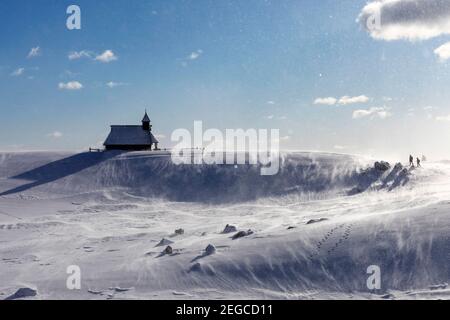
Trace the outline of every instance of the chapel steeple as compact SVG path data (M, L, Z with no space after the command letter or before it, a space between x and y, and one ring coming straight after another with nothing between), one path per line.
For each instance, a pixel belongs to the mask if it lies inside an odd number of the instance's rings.
M151 131L151 127L150 122L151 122L149 117L147 113L147 111L145 111L145 114L142 120L142 126L143 130L147 131Z

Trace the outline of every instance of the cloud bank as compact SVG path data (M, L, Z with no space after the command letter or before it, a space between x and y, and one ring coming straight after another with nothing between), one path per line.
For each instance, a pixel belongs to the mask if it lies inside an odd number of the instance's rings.
M365 5L360 14L357 20L362 26L374 39L390 41L395 40L404 40L415 41L431 39L442 35L446 35L450 34L450 1L446 0L380 0L376 1L372 0Z

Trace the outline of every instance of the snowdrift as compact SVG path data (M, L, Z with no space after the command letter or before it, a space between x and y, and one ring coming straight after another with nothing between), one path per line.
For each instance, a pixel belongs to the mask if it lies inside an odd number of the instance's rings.
M260 176L260 167L256 165L175 165L167 154L103 152L101 153L82 153L73 155L49 153L35 153L3 154L0 158L0 177L18 182L14 186L0 191L0 195L5 196L26 192L37 193L70 194L108 189L123 189L128 193L150 198L157 197L174 201L195 202L241 202L266 197L273 197L293 194L321 198L333 195L352 195L372 189L392 189L405 184L408 180L408 171L400 165L393 168L369 165L354 157L346 155L306 153L294 153L282 155L280 172L273 176Z
M448 257L450 253L450 164L427 162L419 171L400 166L346 155L315 153L291 153L283 155L279 175L262 177L258 166L243 165L239 166L174 165L167 153L98 153L0 153L0 297L16 297L19 288L33 288L37 299L137 299L310 298L432 298L450 298ZM67 267L75 264L81 267L83 283L81 291L66 290ZM367 268L374 265L381 269L382 289L370 291L367 286Z

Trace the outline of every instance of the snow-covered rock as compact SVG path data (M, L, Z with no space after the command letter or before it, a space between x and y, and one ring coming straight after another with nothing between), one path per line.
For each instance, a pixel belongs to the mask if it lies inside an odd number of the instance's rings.
M234 235L233 235L232 239L235 240L239 238L245 237L253 234L254 232L250 229L246 231L240 231L238 232Z
M384 161L380 161L382 162L375 162L374 167L376 170L383 171L388 171L391 167L389 163Z
M222 233L225 234L235 232L237 231L237 228L235 226L227 224L224 229Z
M31 288L25 287L18 289L14 294L6 298L6 300L12 300L30 297L33 297L37 295L37 290Z
M316 223L325 221L329 220L326 218L319 218L315 219L311 219L306 222L307 225Z
M183 230L185 229L179 228L181 229L176 229L175 231L175 235L183 235L185 231Z
M171 246L167 246L164 251L164 253L169 255L173 253L173 248Z
M169 245L174 243L174 242L168 239L164 238L155 246L157 247Z
M216 253L216 249L215 246L214 246L210 244L206 247L205 252L206 255L211 255Z

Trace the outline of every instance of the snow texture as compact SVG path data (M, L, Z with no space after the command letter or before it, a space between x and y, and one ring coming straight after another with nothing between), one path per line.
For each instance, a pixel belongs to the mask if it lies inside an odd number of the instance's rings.
M72 154L71 153L0 153L0 298L45 299L218 299L226 298L323 299L448 299L450 244L450 162L426 162L418 169L377 161L346 155L311 153L283 154L280 174L270 177L261 176L258 166L174 165L166 153L127 153L113 152ZM67 290L67 266L79 265L81 272L81 290ZM381 271L381 290L372 290L367 287L367 267L378 265ZM20 287L36 294L18 294ZM237 234L246 235L232 240Z

